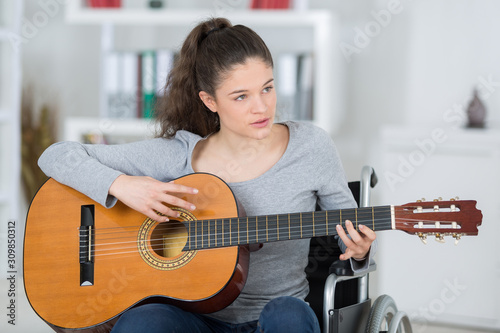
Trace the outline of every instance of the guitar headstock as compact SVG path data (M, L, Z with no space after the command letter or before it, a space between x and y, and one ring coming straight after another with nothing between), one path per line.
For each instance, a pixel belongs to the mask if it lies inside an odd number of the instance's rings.
M440 242L444 242L444 236L451 236L455 238L457 243L461 236L478 234L478 227L482 221L482 212L476 208L476 201L472 200L460 200L452 199L445 201L438 199L433 201L418 200L416 202L394 207L395 223L396 229L404 231L410 234L417 234L425 244L427 236L432 235L436 236L436 240Z

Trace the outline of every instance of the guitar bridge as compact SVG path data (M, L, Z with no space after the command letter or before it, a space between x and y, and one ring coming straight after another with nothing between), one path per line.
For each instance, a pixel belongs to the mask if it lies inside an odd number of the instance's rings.
M94 205L83 205L81 208L81 224L79 230L79 252L80 274L80 286L90 286L94 284Z

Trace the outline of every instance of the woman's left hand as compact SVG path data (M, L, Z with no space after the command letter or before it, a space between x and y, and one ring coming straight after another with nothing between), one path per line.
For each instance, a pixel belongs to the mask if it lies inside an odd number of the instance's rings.
M351 221L346 220L345 224L347 231L351 238L349 238L343 228L339 225L337 225L337 232L339 236L342 240L346 246L345 252L341 255L338 259L345 260L352 258L359 260L365 259L370 249L371 245L376 238L376 234L368 227L363 225L359 225L359 232L355 230L355 229Z

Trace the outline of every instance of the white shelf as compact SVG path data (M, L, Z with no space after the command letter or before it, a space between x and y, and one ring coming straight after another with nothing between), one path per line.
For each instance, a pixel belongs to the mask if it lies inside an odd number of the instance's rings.
M99 9L83 7L83 1L70 1L66 7L66 21L71 24L102 25L102 51L106 52L114 49L115 33L121 28L126 29L132 27L156 27L189 30L199 22L210 17L219 16L225 17L235 24L244 24L256 30L264 29L289 46L288 52L296 52L297 45L307 44L312 45L309 50L314 58L313 101L314 109L312 122L332 134L338 129L343 117L342 74L341 60L338 52L333 52L333 47L339 43L339 33L334 33L340 25L338 19L328 10L245 10L241 9L219 13L213 10L187 9L161 9L157 10L143 9ZM290 32L292 28L307 29L310 37L303 43L293 38L295 35ZM103 111L105 102L101 93L100 107ZM287 52L283 47L279 52Z
M102 9L88 8L79 6L77 2L71 2L67 4L66 21L73 24L90 24L94 25L98 24L109 23L117 25L150 25L173 26L181 26L192 25L199 21L218 14L207 10L175 9L161 9L157 10L143 9ZM242 24L253 24L261 26L277 27L290 26L311 26L319 24L323 21L328 20L331 16L330 12L322 10L310 10L306 11L290 10L237 10L223 13L224 17Z
M66 119L64 129L65 129L64 140L81 142L84 135L93 135L97 137L107 136L120 137L127 141L127 138L137 140L152 138L155 132L155 123L148 119L103 119L80 117L72 117Z

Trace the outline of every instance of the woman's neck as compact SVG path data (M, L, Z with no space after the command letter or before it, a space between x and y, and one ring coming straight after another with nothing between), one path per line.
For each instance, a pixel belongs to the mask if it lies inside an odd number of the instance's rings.
M236 137L222 132L215 133L202 142L198 143L193 155L193 170L200 172L209 172L217 175L228 182L237 182L255 178L267 171L279 160L286 150L289 136L288 131L288 127L283 125L273 125L272 134L260 140L249 138Z

